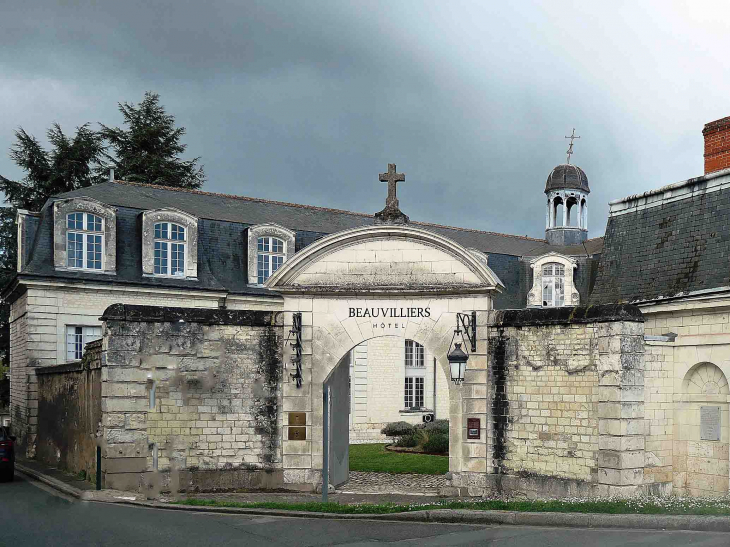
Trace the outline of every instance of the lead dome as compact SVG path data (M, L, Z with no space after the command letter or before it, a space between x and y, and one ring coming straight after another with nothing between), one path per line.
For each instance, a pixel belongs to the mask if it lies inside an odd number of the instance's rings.
M562 164L557 166L552 170L547 179L545 189L545 193L555 190L564 189L575 189L586 193L590 193L587 176L581 168L575 165L569 164Z

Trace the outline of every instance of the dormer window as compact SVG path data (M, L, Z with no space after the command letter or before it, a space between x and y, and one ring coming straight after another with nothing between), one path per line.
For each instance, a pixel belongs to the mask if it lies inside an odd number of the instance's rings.
M257 280L258 284L263 284L284 262L286 257L284 241L275 237L259 237L257 240Z
M248 251L248 283L262 285L278 270L295 251L295 232L275 224L263 224L252 226L247 229Z
M565 298L565 270L563 265L556 263L550 263L542 267L542 293L543 307L559 307L564 306Z
M76 197L53 201L53 256L55 270L83 270L88 273L109 274L114 275L116 271L116 209L89 197Z
M580 296L575 285L574 273L578 265L575 258L552 252L529 261L533 274L533 281L532 288L528 294L527 303L528 307L550 307L577 306L580 300Z
M190 280L197 279L197 269L198 249L197 245L198 229L197 219L185 212L175 209L170 208L146 211L142 215L142 267L143 275L148 276L183 278Z
M169 222L154 223L154 275L185 276L186 241L186 229L182 226Z
M67 267L72 268L98 270L104 269L102 263L104 252L103 219L95 214L80 212L75 212L67 215L67 228L66 233L67 243L66 247L67 255Z

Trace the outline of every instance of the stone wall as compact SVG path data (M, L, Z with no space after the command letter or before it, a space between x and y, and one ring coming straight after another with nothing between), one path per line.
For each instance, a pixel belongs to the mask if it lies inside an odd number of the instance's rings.
M66 325L87 326L101 326L100 317L108 306L118 303L209 308L217 309L224 294L207 291L173 290L158 288L145 289L111 285L88 285L80 284L73 286L37 283L31 286L12 303L10 320L11 338L11 410L14 433L18 436L19 447L30 457L35 456L35 437L37 429L37 392L35 367L65 364ZM257 302L240 299L227 301L228 308L270 310L280 308L281 304L275 298L267 299L259 298Z
M87 345L83 360L79 362L36 369L38 392L38 431L36 459L75 474L81 472L94 481L96 474L96 451L101 431L101 340Z
M496 311L489 315L489 377L490 407L489 452L493 488L534 496L557 495L631 495L642 491L644 462L644 368L643 317L636 306L610 306Z
M282 483L280 388L282 331L274 313L259 311L232 311L120 305L107 308L103 318L105 322L104 343L106 365L103 371L102 396L105 487L131 490L180 490L279 487Z

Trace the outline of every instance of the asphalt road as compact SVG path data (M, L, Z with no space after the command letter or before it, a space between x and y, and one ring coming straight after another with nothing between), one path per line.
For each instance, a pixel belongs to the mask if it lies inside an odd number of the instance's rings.
M345 546L390 545L402 547L461 546L537 547L654 545L665 547L693 545L702 546L730 546L730 534L695 532L672 532L495 526L478 526L286 518L278 517L201 514L80 501L65 496L39 483L17 474L14 483L0 483L0 545L17 547L98 545L143 547L234 546Z

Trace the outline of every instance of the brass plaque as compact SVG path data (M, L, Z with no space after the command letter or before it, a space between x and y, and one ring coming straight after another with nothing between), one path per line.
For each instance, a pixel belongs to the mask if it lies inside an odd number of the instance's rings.
M288 429L288 440L306 440L306 427L292 427L291 425Z
M288 425L293 426L306 426L306 412L289 412Z

